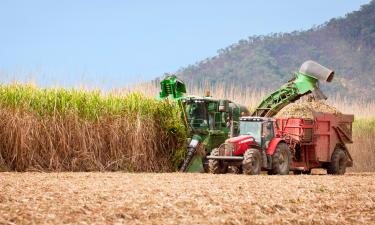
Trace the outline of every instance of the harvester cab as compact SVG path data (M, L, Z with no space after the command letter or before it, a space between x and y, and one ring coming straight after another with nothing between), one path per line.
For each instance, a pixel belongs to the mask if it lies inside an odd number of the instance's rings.
M208 168L208 162L206 158L206 155L210 154L211 150L224 142L229 136L237 136L239 133L239 119L242 113L249 113L247 109L228 100L224 99L216 99L209 96L183 96L186 92L186 87L184 83L175 76L168 76L161 82L161 91L159 95L160 99L168 98L177 102L181 112L181 117L187 129L189 138L187 139L188 144L186 156L180 169L181 172L205 172Z

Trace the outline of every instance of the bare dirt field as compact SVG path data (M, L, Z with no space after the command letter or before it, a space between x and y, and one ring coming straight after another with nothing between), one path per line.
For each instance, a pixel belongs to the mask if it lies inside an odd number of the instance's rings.
M115 173L0 173L0 224L111 224L115 223L138 224L278 224L375 224L375 173L349 174L344 176L314 175L266 176L250 176L229 174L225 175L195 174L180 174L176 173L160 174L134 174L117 172Z

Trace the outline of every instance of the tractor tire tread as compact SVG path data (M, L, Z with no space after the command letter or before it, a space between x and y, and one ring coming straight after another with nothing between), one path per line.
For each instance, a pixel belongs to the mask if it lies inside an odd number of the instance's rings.
M227 168L224 166L222 161L214 159L210 159L208 163L208 169L209 173L216 174L222 174L227 172ZM212 156L219 156L219 150L220 149L216 148L212 150L211 155Z
M248 149L244 154L244 158L242 164L242 168L243 174L250 175L259 175L261 170L261 155L259 150L251 148L252 149ZM254 168L253 165L253 163L256 159L258 162L257 161L258 168Z
M267 173L270 175L288 175L290 170L291 158L291 154L288 146L286 143L282 142L283 143L279 143L272 157L272 169ZM286 169L283 171L282 172L280 166L279 162L280 154L284 151L286 151L288 163Z

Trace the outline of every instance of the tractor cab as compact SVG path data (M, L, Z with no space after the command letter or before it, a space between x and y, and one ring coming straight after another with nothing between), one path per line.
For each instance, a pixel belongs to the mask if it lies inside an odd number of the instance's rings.
M268 118L256 117L241 117L240 120L240 136L250 136L252 137L254 142L253 145L257 146L259 148L267 148L268 146L270 141L276 136L275 132L276 128L276 124L273 119Z

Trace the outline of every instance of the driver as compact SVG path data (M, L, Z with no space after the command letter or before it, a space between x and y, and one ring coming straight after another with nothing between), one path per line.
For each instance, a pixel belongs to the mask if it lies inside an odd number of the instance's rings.
M202 108L198 105L192 105L191 104L189 113L190 115L190 120L193 127L207 127L208 125L207 120L202 117L203 115L204 117L204 110L202 113ZM210 119L211 121L211 118Z
M270 142L273 137L272 128L272 123L268 122L267 122L263 124L263 130L264 144L264 148L262 148L262 149L263 167L267 167L267 161L266 150L268 149L269 145Z
M272 131L272 124L268 122L267 121L264 125L264 129L263 130L264 134L263 134L265 142L265 148L268 149L269 144L273 136Z

